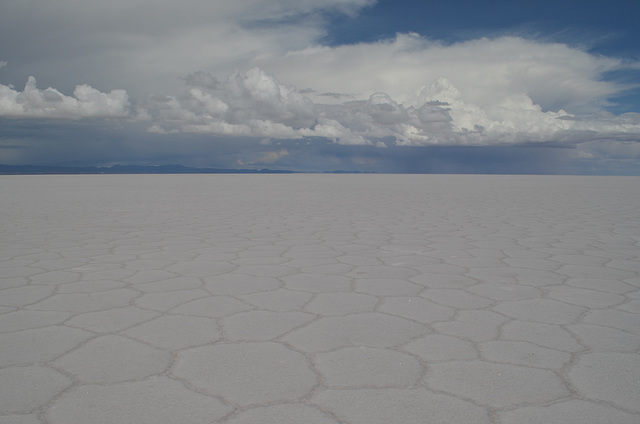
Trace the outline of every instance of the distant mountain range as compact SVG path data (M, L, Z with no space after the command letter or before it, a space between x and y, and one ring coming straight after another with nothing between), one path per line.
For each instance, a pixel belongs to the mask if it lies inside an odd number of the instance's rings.
M295 171L263 169L258 170L248 169L225 169L203 168L195 168L179 165L163 165L155 166L133 165L115 165L108 167L69 167L47 166L23 165L4 165L0 164L0 174L90 174L171 174L234 173L246 174L259 173L294 173Z
M115 165L108 167L70 167L48 166L26 165L6 165L0 164L0 175L27 175L50 174L257 174L282 174L301 173L300 171L261 169L227 169L205 168L196 168L179 165L153 165L149 166L143 165ZM334 171L326 171L323 173L360 173L356 171L345 171L338 170Z

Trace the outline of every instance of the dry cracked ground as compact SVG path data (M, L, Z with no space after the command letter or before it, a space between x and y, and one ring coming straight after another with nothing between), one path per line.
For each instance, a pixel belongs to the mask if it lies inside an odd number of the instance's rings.
M142 175L134 176L0 176L0 424L175 423L281 424L492 423L636 424L640 422L640 178L630 177L583 177L372 175Z

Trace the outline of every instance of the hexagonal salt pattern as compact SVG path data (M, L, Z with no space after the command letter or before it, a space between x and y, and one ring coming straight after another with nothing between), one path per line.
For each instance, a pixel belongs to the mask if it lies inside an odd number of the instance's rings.
M495 364L482 361L471 361L463 362L451 361L446 363L432 364L426 378L426 385L433 389L475 401L477 403L495 408L502 408L513 404L542 403L569 396L570 392L561 379L551 371L513 365ZM525 380L528 384L522 384Z
M60 392L72 385L71 379L49 367L38 365L32 365L21 367L11 367L0 369L0 380L2 383L0 389L0 404L6 412L13 413L21 413L30 412L37 409L45 404Z
M569 379L576 391L588 398L607 402L624 409L633 412L640 413L640 405L638 401L640 397L640 358L639 354L626 353L596 352L583 355L569 371Z
M268 424L294 424L303 423L326 424L338 424L340 423L326 413L323 412L318 408L313 407L303 403L286 403L269 406L253 408L244 411L226 421L229 424L251 424L255 423Z
M424 388L404 389L393 388L387 389L375 389L361 388L357 389L334 390L330 389L320 391L310 399L313 403L326 410L334 412L340 421L356 424L384 424L392 422L407 423L430 422L439 423L486 424L490 423L487 411L483 408L461 399L441 394L436 394Z
M305 356L298 352L292 351L282 344L271 342L260 343L222 344L185 350L179 354L172 374L186 381L201 390L226 400L231 403L245 406L294 399L301 399L317 385L317 376L311 369Z
M169 353L118 335L107 335L92 340L52 362L53 366L66 371L75 377L78 381L93 383L111 383L139 379L161 373L169 366L171 358Z
M219 400L188 389L182 383L163 377L159 377L142 381L135 381L106 386L102 385L87 385L76 387L63 394L46 412L46 416L51 424L79 424L103 422L114 423L154 424L158 423L177 424L187 423L208 424L228 414L232 409Z
M362 347L347 348L316 355L315 363L326 387L392 387L415 386L423 372L422 364L412 356L388 349L375 349Z
M637 423L637 415L630 414L605 405L578 400L563 401L549 406L528 406L500 413L497 422L501 424L529 424L559 422L567 424L604 423L633 424Z
M460 423L489 424L640 422L640 182L639 178L395 175L299 175L1 176L0 197L0 424L160 423L295 424Z

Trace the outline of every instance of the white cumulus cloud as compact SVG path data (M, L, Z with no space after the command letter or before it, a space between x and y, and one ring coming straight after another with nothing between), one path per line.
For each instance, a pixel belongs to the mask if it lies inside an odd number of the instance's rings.
M393 39L372 43L360 43L335 47L317 46L291 51L279 61L262 61L257 64L286 83L305 88L310 87L319 93L328 92L347 93L364 98L377 91L384 91L401 104L414 105L423 103L424 95L429 97L428 86L441 77L445 77L459 92L452 97L482 107L495 105L495 101L513 95L525 93L544 110L569 110L573 112L586 112L601 108L603 100L622 91L625 87L603 79L604 73L638 65L613 58L598 56L564 44L540 42L519 37L483 38L447 45L415 34L399 34Z
M83 118L102 117L126 117L130 115L130 104L126 90L114 90L108 93L103 93L86 84L76 86L73 97L64 95L59 91L51 87L41 90L36 87L36 79L30 75L23 91L19 92L9 86L0 84L0 116L8 118L45 118L74 120Z
M372 92L367 99L327 103L321 103L304 91L281 83L273 76L257 67L244 72L237 72L222 80L203 72L189 75L184 79L190 87L182 96L156 98L149 109L157 122L148 129L152 132L171 132L180 131L221 136L291 139L322 137L344 145L410 146L439 145L486 145L543 142L564 142L568 144L597 139L626 137L630 139L640 137L640 120L637 114L618 116L608 114L584 115L583 119L564 110L545 110L531 98L527 92L510 89L493 95L490 99L467 96L447 78L441 76L427 84L419 85L408 92L417 93L408 104L401 103L385 92Z

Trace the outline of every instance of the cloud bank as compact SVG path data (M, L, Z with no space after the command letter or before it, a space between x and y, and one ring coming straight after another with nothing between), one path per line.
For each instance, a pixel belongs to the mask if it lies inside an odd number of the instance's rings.
M221 77L205 71L192 72L181 78L186 89L179 95L155 94L146 99L136 118L149 119L148 132L159 134L194 133L212 136L311 140L321 138L343 145L404 146L457 145L471 146L540 143L574 144L591 141L637 141L640 137L640 115L632 113L617 116L601 111L608 99L627 88L602 79L604 73L633 65L615 59L599 57L560 44L538 43L516 37L474 40L447 46L431 42L414 34L406 34L384 42L334 47L318 47L291 52L275 64L265 60L262 64L303 87L282 83L275 75L256 67ZM11 118L77 119L102 117L131 118L133 114L127 91L118 89L105 94L87 85L78 85L70 97L53 88L38 90L34 76L29 78L22 92L0 84L0 116ZM325 90L335 90L331 96Z
M264 63L284 78L304 86L288 85L259 67L222 78L203 71L191 73L184 79L189 88L182 95L155 97L148 108L157 121L149 130L157 132L189 132L222 136L267 137L290 139L322 137L344 145L411 146L440 145L491 145L529 143L575 143L598 139L637 140L640 135L640 115L632 113L618 116L601 112L608 99L628 88L622 85L603 80L604 73L635 65L592 55L565 45L537 43L517 37L477 40L446 46L430 42L413 33L382 43L307 49L292 53L276 64ZM328 97L325 90L338 90Z

